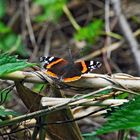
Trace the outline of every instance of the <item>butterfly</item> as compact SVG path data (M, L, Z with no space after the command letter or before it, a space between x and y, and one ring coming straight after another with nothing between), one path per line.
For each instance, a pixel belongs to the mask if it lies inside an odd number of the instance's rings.
M101 65L101 63L97 61L84 61L74 62L70 62L62 58L51 56L46 56L48 57L42 56L44 57L40 57L40 62L44 63L43 64L44 71L49 77L58 79L63 82L70 82L78 80L81 78L81 75L92 71L95 69L100 67Z

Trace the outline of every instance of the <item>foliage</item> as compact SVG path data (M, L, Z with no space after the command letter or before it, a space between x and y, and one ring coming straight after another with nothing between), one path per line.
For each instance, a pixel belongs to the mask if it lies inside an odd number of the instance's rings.
M140 126L136 126L138 127L135 127L132 129L138 132L140 132Z
M0 104L2 104L7 100L9 100L10 102L10 100L12 96L11 97L9 93L12 91L10 90L14 87L8 87L8 88L1 90L0 91Z
M104 24L103 20L99 19L95 19L92 21L93 17L90 10L95 10L93 2L91 8L87 9L88 5L88 2L76 1L76 7L75 5L75 1L61 0L34 0L29 2L30 19L33 31L38 48L38 53L35 57L41 54L44 47L49 46L46 42L46 39L52 47L56 48L57 44L61 44L61 41L59 42L58 38L60 34L65 35L63 44L65 41L67 45L72 45L76 42L70 42L72 37L77 41L82 41L85 43L79 45L79 49L82 45L83 48L83 55L93 52L93 46L101 35L107 35L114 38L112 43L118 39L125 40L121 36L113 32L119 30L114 26L114 22L110 21L112 26L111 31L114 31L107 34L102 32ZM16 13L20 11L24 15L23 11L25 5L24 5L19 1L13 2L6 0L0 0L0 52L5 54L0 54L0 77L4 76L9 73L28 67L35 65L33 64L27 63L26 60L18 60L16 56L9 56L8 54L14 53L24 57L28 57L29 55L25 44L29 44L33 42L28 40L28 36L32 37L25 24L29 25L28 24L25 19L21 19L20 14L16 17ZM120 107L115 109L115 112L110 111L108 122L101 128L97 130L96 134L101 134L119 130L132 128L132 129L140 133L140 112L139 108L140 104L140 97L137 97L136 99ZM43 84L35 84L32 90L35 91L33 92L22 85L21 86L19 82L16 87L20 95L23 94L21 98L25 105L27 105L30 110L32 105L33 109L31 112L36 110L36 108L39 109L40 100L43 96L35 94L35 92L39 93L43 88ZM10 115L15 116L19 116L16 112L6 109L2 106L0 106L0 121L8 118L6 117ZM68 8L70 4L71 9L69 11L72 9L74 13L66 14L67 18L66 24L58 23L59 19L62 17L63 13L64 5L65 7L68 1ZM98 139L94 132L87 134L83 134L84 140ZM7 97L7 92L0 91L0 102L2 105ZM54 35L55 33L56 27L50 26L51 22L60 24L60 28L58 30L62 33L56 32L59 34ZM121 99L128 98L128 93L126 93L115 97ZM100 47L105 45L106 38L102 38L101 43L97 43ZM97 95L105 95L111 92L111 90L105 90ZM25 43L22 42L21 29L25 35ZM69 26L74 25L72 21L75 21L79 28L72 28ZM34 3L42 9L36 9L35 14L34 13ZM137 24L140 23L139 19L136 17L132 18ZM84 21L91 22L83 27L80 27ZM36 15L37 12L42 12L37 16L33 19L32 15ZM44 26L45 21L49 22L49 29L48 26ZM50 53L54 54L59 55L59 52L55 51ZM86 17L87 13L85 15L81 15L86 11L90 16ZM75 51L73 55L77 57L77 51ZM82 6L86 3L85 10ZM24 20L24 24L18 25ZM73 29L76 29L76 31L73 35ZM48 36L49 33L52 33L52 36ZM35 48L29 48L31 51ZM15 9L19 7L19 11ZM36 101L34 106L33 101ZM78 50L77 48L73 50ZM102 17L98 16L97 18ZM53 24L54 26L57 24ZM83 47L84 45L87 47ZM39 52L41 49L41 53Z
M37 17L36 16L36 21L47 21L45 20L54 22L58 21L58 20L63 13L63 7L67 0L50 0L52 1L48 0L34 0L36 4L41 5L43 8L44 12L40 15Z
M140 96L138 96L138 97L128 103L126 103L123 107L116 111L117 112L112 113L112 116L109 118L107 123L95 133L100 134L101 134L110 132L119 130L123 129L127 129L135 127L140 126L140 116L139 118L140 114Z
M100 140L100 139L96 137L94 132L92 132L90 133L82 134L82 135L84 138L84 140Z
M1 122L3 117L4 118L10 115L15 116L19 116L20 114L10 109L6 109L2 106L0 106L0 120Z
M27 56L28 54L28 53L25 49L25 45L22 44L21 37L12 32L5 34L1 36L0 46L0 50L1 48L2 52L6 52L11 53L16 52L16 53L21 55L23 56ZM8 31L8 27L7 26L4 30L4 27L3 30Z
M0 23L0 34L1 38L0 43L0 49L2 52L6 52L11 53L15 52L23 56L27 56L28 54L28 53L25 49L25 45L22 44L21 37L11 31L9 27L5 26L4 27L2 23Z
M102 20L98 19L95 20L85 27L82 28L75 33L74 38L79 41L84 40L85 40L92 43L96 41L96 40L101 34L102 29L103 25L103 24Z
M44 89L46 84L45 85L43 84L34 84L34 86L32 90L36 92L42 92L40 91Z
M4 0L0 0L0 18L1 18L5 15L6 11L6 1Z
M18 60L16 56L10 56L7 54L1 54L0 57L0 76L2 76L3 75L14 71L23 69L23 68L32 66L35 64L28 63L24 60Z
M11 32L11 29L8 27L2 22L0 22L0 33L2 34Z
M23 45L22 41L21 36L20 36L13 32L11 28L7 25L4 22L0 21L0 51L5 52L11 53L16 52L16 53L21 55L24 56L28 56L28 52L26 51L26 47L27 46ZM5 16L6 12L6 2L4 0L0 0L0 18L3 18Z

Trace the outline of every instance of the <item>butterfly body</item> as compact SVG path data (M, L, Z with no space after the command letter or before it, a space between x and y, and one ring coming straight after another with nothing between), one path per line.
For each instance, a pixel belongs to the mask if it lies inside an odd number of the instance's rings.
M42 57L41 56L40 61L43 62L43 68L45 69L45 73L52 78L54 78L58 79L63 82L70 82L75 81L79 79L80 79L82 74L87 73L93 70L94 69L99 68L101 65L101 63L97 61L83 61L77 62L73 63L75 62L70 62L62 58L61 58L50 56L46 57Z

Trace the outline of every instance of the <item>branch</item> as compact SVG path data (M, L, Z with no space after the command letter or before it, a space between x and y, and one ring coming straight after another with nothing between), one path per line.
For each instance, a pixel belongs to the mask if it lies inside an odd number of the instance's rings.
M81 79L77 81L67 83L63 83L71 86L83 88L92 88L96 89L103 88L107 86L115 86L135 91L140 91L140 77L135 77L127 74L119 73L114 74L110 76L109 75L99 74L87 73L89 74L86 74L82 75ZM41 71L33 72L29 72L18 71L2 76L0 76L1 79L4 79L16 81L22 81L32 83L46 83L47 81L50 83L51 83L55 82L42 72ZM42 79L43 78L45 79Z
M34 112L20 116L13 118L13 119L0 122L0 127L2 127L8 125L12 125L16 123L24 121L32 118L41 116L49 114L53 112L55 112L62 109L67 108L68 105L75 102L79 101L83 99L88 98L91 96L104 91L113 89L113 87L109 86L104 88L103 88L87 94L80 96L76 98L72 98L69 100L64 101L66 102L60 102L60 103L55 105L48 108L42 109L35 112Z
M12 125L16 123L24 121L30 119L41 116L46 115L51 113L68 107L66 106L69 105L69 104L74 102L77 101L82 100L80 99L86 98L92 95L96 94L105 90L112 89L112 87L106 87L102 89L100 89L98 90L93 92L86 95L81 96L76 98L71 98L71 100L69 101L63 102L54 106L47 108L38 110L38 111L27 114L13 118L13 119L0 122L0 127L2 127L8 125Z
M68 102L72 99L70 98L56 98L46 97L42 97L41 102L42 106L54 106L61 103ZM95 99L97 98L93 98L91 99L82 99L80 100L69 104L69 106L75 106L73 105L84 106L88 106L86 105L91 106L96 106L98 105L96 104L100 101ZM105 99L107 100L103 99L105 100L99 100L101 101L100 104L97 104L100 105L117 106L129 101L130 100L124 99ZM105 97L107 98L111 97L109 96ZM115 94L114 95L115 97Z

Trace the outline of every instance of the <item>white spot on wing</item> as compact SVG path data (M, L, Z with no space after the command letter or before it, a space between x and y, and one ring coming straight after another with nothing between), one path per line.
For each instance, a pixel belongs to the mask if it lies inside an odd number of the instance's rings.
M92 61L90 61L90 65L93 65L95 63Z
M49 62L47 61L44 63L49 64Z
M49 61L51 61L55 58L53 56L49 58Z
M92 66L90 67L93 69L96 67Z
M96 65L97 67L98 69L102 64L99 62L98 61Z

